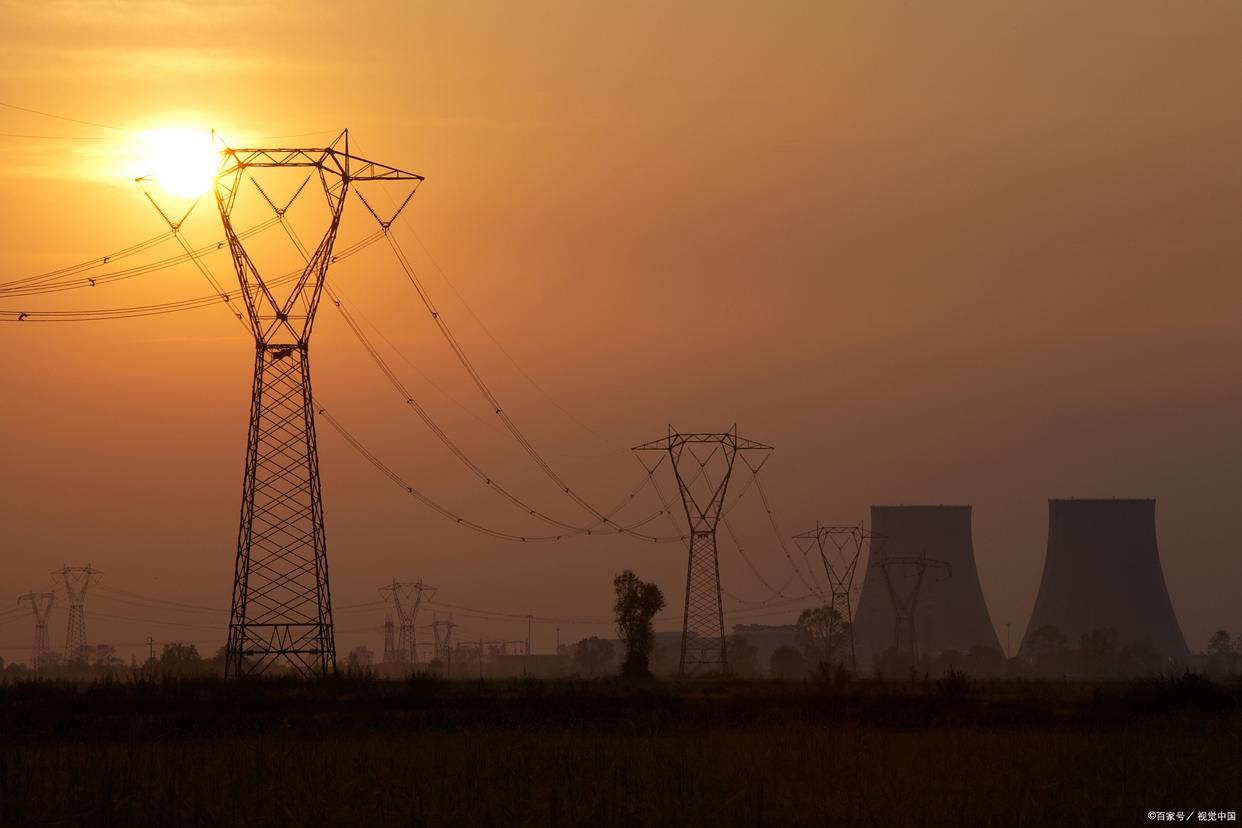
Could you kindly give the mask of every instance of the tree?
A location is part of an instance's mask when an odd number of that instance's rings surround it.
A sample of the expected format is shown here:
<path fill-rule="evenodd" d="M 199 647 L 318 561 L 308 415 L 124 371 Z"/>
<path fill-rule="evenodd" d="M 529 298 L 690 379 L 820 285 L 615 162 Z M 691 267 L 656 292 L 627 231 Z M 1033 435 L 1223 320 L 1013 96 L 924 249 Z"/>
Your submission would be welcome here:
<path fill-rule="evenodd" d="M 1132 676 L 1147 676 L 1156 674 L 1160 671 L 1161 663 L 1161 657 L 1154 647 L 1146 642 L 1139 644 L 1129 644 L 1122 648 L 1119 655 L 1119 666 L 1123 675 Z"/>
<path fill-rule="evenodd" d="M 655 642 L 651 620 L 666 605 L 662 592 L 656 584 L 643 581 L 629 569 L 614 577 L 613 585 L 616 596 L 614 607 L 617 628 L 626 648 L 625 660 L 622 667 L 622 675 L 650 677 L 649 658 Z"/>
<path fill-rule="evenodd" d="M 999 675 L 1005 668 L 1005 655 L 1001 650 L 983 645 L 974 645 L 969 650 L 966 661 L 968 671 L 976 675 L 984 676 Z"/>
<path fill-rule="evenodd" d="M 1035 630 L 1027 637 L 1026 649 L 1035 672 L 1045 675 L 1060 675 L 1069 671 L 1069 661 L 1071 654 L 1068 637 L 1056 626 L 1046 625 Z"/>
<path fill-rule="evenodd" d="M 768 661 L 768 673 L 772 678 L 783 679 L 799 679 L 806 676 L 806 662 L 796 647 L 791 647 L 787 644 L 783 644 L 772 651 L 772 656 Z"/>
<path fill-rule="evenodd" d="M 374 655 L 373 651 L 364 645 L 359 645 L 349 652 L 346 658 L 346 669 L 351 672 L 364 672 L 368 671 L 374 660 Z"/>
<path fill-rule="evenodd" d="M 1222 629 L 1214 632 L 1210 638 L 1207 647 L 1207 654 L 1213 656 L 1228 656 L 1234 654 L 1235 648 L 1232 640 L 1228 632 Z"/>
<path fill-rule="evenodd" d="M 1080 654 L 1084 674 L 1092 676 L 1110 676 L 1116 673 L 1118 663 L 1120 634 L 1117 630 L 1110 628 L 1101 628 L 1080 636 Z"/>
<path fill-rule="evenodd" d="M 594 677 L 608 670 L 614 659 L 614 646 L 612 642 L 593 636 L 578 642 L 573 651 L 573 664 L 575 670 L 589 677 Z"/>
<path fill-rule="evenodd" d="M 1217 675 L 1233 673 L 1237 657 L 1237 648 L 1226 630 L 1216 630 L 1209 639 L 1206 652 L 1208 656 L 1209 671 Z"/>
<path fill-rule="evenodd" d="M 726 639 L 727 660 L 731 671 L 734 676 L 740 678 L 751 678 L 758 675 L 757 647 L 753 646 L 743 636 L 733 635 Z"/>
<path fill-rule="evenodd" d="M 806 658 L 815 661 L 824 661 L 831 662 L 839 657 L 848 656 L 848 643 L 850 639 L 850 622 L 842 617 L 834 608 L 826 605 L 805 610 L 800 614 L 796 622 Z"/>
<path fill-rule="evenodd" d="M 170 675 L 181 676 L 197 674 L 203 672 L 204 663 L 197 650 L 196 645 L 182 642 L 171 642 L 163 645 L 159 661 L 160 672 Z"/>

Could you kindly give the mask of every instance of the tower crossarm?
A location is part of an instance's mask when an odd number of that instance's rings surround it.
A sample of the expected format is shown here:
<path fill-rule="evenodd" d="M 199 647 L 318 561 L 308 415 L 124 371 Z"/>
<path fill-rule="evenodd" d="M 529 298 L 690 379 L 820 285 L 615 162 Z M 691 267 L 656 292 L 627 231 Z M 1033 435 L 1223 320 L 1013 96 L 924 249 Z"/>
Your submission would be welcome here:
<path fill-rule="evenodd" d="M 229 148 L 223 151 L 224 159 L 222 173 L 226 174 L 247 168 L 298 167 L 316 168 L 343 176 L 352 181 L 423 181 L 424 176 L 331 148 Z"/>
<path fill-rule="evenodd" d="M 670 451 L 690 443 L 708 444 L 715 443 L 723 444 L 735 451 L 774 450 L 772 446 L 744 438 L 738 438 L 735 427 L 731 431 L 723 433 L 678 433 L 670 431 L 669 436 L 635 446 L 631 450 L 638 451 Z"/>

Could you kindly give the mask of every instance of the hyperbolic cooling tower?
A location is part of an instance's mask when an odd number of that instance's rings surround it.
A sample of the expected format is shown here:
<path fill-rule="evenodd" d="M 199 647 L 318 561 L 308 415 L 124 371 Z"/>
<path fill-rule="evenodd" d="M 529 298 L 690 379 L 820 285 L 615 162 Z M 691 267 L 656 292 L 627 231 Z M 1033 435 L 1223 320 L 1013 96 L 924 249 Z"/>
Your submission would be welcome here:
<path fill-rule="evenodd" d="M 1162 656 L 1180 658 L 1189 654 L 1165 584 L 1157 546 L 1154 499 L 1049 500 L 1049 526 L 1046 558 L 1040 589 L 1021 649 L 1025 651 L 1027 637 L 1035 630 L 1050 625 L 1067 634 L 1076 648 L 1080 634 L 1109 627 L 1119 632 L 1120 644 L 1151 644 Z"/>
<path fill-rule="evenodd" d="M 894 644 L 896 616 L 881 562 L 882 557 L 918 558 L 925 555 L 928 560 L 949 563 L 950 570 L 927 568 L 913 613 L 919 654 L 932 654 L 947 650 L 967 652 L 975 645 L 1000 650 L 999 640 L 991 622 L 977 574 L 972 542 L 970 506 L 871 506 L 871 532 L 878 537 L 873 541 L 853 625 L 859 662 L 863 665 Z M 893 572 L 898 590 L 907 590 L 913 573 L 903 567 L 904 572 Z"/>

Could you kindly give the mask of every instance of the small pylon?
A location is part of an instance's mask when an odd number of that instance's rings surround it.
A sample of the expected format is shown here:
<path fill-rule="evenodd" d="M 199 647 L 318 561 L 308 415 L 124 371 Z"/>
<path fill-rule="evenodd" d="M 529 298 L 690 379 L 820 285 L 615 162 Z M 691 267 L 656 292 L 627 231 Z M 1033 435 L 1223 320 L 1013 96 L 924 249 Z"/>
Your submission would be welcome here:
<path fill-rule="evenodd" d="M 63 585 L 68 598 L 70 611 L 66 638 L 65 657 L 67 661 L 80 659 L 86 646 L 86 630 L 84 606 L 85 598 L 88 588 L 98 581 L 101 572 L 88 566 L 63 566 L 61 570 L 51 572 L 53 578 Z"/>
<path fill-rule="evenodd" d="M 398 616 L 398 631 L 394 660 L 412 665 L 417 663 L 417 646 L 416 623 L 420 607 L 426 593 L 428 600 L 434 595 L 436 589 L 420 580 L 415 582 L 399 582 L 394 578 L 392 582 L 379 589 L 385 600 L 393 604 Z"/>
<path fill-rule="evenodd" d="M 31 592 L 18 597 L 18 605 L 27 604 L 31 607 L 35 621 L 34 635 L 31 654 L 31 668 L 37 672 L 41 672 L 46 665 L 47 657 L 50 647 L 49 643 L 48 624 L 51 610 L 55 602 L 55 595 L 51 592 L 37 593 Z"/>
<path fill-rule="evenodd" d="M 443 663 L 446 676 L 451 676 L 451 642 L 453 629 L 457 626 L 454 622 L 452 612 L 446 621 L 439 620 L 438 614 L 433 614 L 433 622 L 428 626 L 433 630 L 434 648 L 434 658 L 439 660 Z"/>
<path fill-rule="evenodd" d="M 857 670 L 852 611 L 852 595 L 853 581 L 859 559 L 864 548 L 876 549 L 878 537 L 866 530 L 861 522 L 853 526 L 826 526 L 817 523 L 816 529 L 793 536 L 805 553 L 813 546 L 817 549 L 825 572 L 831 599 L 827 636 L 825 641 L 826 657 L 831 661 L 844 643 L 841 639 L 848 639 L 849 661 L 851 669 Z"/>
<path fill-rule="evenodd" d="M 912 664 L 916 664 L 919 658 L 916 629 L 916 611 L 919 594 L 928 568 L 944 571 L 946 577 L 952 573 L 950 564 L 942 560 L 927 559 L 925 550 L 922 555 L 901 557 L 881 556 L 880 565 L 884 573 L 885 581 L 895 613 L 894 641 L 893 648 L 896 654 L 909 656 Z M 903 596 L 894 581 L 894 571 L 899 569 L 914 570 L 913 582 Z"/>

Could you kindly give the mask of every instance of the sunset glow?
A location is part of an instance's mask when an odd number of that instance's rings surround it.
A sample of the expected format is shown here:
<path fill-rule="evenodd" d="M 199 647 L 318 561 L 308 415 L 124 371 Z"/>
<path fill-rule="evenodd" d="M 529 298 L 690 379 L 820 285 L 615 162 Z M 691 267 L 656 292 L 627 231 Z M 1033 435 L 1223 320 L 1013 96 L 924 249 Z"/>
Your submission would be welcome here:
<path fill-rule="evenodd" d="M 218 156 L 212 147 L 210 132 L 187 128 L 155 128 L 139 133 L 135 154 L 142 176 L 158 183 L 161 188 L 173 195 L 187 198 L 201 195 L 210 189 L 219 166 Z"/>

